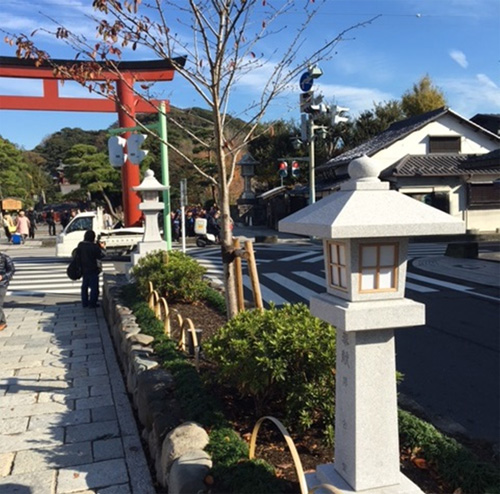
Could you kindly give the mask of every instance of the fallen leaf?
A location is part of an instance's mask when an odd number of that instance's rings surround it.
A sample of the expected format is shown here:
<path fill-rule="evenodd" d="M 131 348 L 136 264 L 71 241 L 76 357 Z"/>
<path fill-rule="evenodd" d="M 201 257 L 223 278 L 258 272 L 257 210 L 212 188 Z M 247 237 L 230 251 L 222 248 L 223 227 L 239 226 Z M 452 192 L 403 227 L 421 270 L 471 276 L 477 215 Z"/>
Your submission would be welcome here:
<path fill-rule="evenodd" d="M 426 460 L 422 458 L 413 458 L 412 461 L 417 468 L 422 469 L 428 469 L 428 466 Z"/>

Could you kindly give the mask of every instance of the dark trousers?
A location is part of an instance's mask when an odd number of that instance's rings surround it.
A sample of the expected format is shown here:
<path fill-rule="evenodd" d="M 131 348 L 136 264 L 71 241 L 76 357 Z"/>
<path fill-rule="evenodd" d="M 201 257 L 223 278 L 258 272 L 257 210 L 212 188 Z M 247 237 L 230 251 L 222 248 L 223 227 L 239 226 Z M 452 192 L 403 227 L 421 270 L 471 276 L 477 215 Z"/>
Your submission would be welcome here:
<path fill-rule="evenodd" d="M 56 235 L 56 226 L 54 221 L 49 221 L 48 223 L 47 221 L 49 231 L 49 235 Z"/>
<path fill-rule="evenodd" d="M 100 273 L 96 272 L 91 273 L 83 274 L 82 280 L 81 293 L 81 297 L 82 305 L 85 307 L 90 306 L 88 307 L 96 306 L 99 294 L 99 274 Z M 89 295 L 89 289 L 90 291 L 90 298 Z"/>
<path fill-rule="evenodd" d="M 6 318 L 3 310 L 3 306 L 7 290 L 7 286 L 0 286 L 0 324 L 6 324 Z"/>

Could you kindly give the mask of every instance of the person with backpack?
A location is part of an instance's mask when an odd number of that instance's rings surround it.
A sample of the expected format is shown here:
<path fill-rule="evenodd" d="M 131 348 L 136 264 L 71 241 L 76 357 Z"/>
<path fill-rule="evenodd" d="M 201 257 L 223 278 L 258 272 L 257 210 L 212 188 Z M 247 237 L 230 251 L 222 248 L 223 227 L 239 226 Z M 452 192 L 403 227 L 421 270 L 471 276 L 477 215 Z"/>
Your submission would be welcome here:
<path fill-rule="evenodd" d="M 96 233 L 92 230 L 87 230 L 84 235 L 84 240 L 78 244 L 75 255 L 80 264 L 82 275 L 81 298 L 82 306 L 92 308 L 99 307 L 98 301 L 99 291 L 99 275 L 102 270 L 101 260 L 105 257 L 106 253 L 104 244 L 95 242 L 96 238 Z"/>
<path fill-rule="evenodd" d="M 15 266 L 12 260 L 9 256 L 5 254 L 0 252 L 0 331 L 4 330 L 7 326 L 6 316 L 3 310 L 3 307 L 8 286 L 15 272 Z"/>

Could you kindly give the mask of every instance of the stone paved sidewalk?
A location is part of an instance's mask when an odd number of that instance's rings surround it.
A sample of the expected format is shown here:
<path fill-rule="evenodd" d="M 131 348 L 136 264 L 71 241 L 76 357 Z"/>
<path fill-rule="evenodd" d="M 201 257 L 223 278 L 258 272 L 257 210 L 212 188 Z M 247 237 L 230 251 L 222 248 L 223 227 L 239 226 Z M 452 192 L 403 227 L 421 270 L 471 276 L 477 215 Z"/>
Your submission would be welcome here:
<path fill-rule="evenodd" d="M 138 434 L 136 424 L 101 309 L 84 309 L 75 302 L 20 297 L 5 304 L 8 326 L 0 335 L 0 494 L 59 494 L 68 493 L 91 494 L 151 494 L 155 492 Z"/>

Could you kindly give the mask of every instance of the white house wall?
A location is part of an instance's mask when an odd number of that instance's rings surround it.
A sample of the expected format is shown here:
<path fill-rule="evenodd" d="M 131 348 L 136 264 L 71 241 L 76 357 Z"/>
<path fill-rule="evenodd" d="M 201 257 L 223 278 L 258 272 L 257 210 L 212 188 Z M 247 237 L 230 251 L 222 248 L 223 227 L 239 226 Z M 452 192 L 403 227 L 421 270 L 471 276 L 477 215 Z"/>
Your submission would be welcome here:
<path fill-rule="evenodd" d="M 471 209 L 465 212 L 465 216 L 464 221 L 465 221 L 467 230 L 475 230 L 483 232 L 500 232 L 500 208 L 487 210 L 479 209 Z"/>
<path fill-rule="evenodd" d="M 424 155 L 429 154 L 429 136 L 461 136 L 461 154 L 483 154 L 496 149 L 500 147 L 500 140 L 488 136 L 469 125 L 465 125 L 450 115 L 443 115 L 439 120 L 431 122 L 420 129 L 416 131 L 386 148 L 374 154 L 373 158 L 380 161 L 383 169 L 387 168 L 406 155 Z"/>

